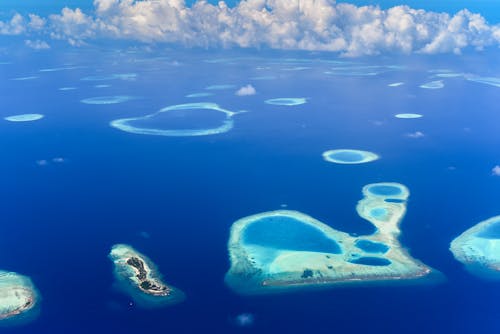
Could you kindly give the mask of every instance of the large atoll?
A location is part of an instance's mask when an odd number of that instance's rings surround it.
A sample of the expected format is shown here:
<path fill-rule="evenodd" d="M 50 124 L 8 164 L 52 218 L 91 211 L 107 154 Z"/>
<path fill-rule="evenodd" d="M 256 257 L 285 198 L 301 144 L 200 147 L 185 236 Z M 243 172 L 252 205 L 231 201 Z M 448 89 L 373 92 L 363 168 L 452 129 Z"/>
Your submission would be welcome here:
<path fill-rule="evenodd" d="M 129 245 L 121 244 L 117 244 L 112 247 L 109 257 L 114 262 L 114 272 L 117 283 L 117 287 L 132 298 L 139 306 L 147 308 L 162 307 L 178 303 L 186 299 L 183 292 L 163 282 L 161 276 L 153 262 Z"/>
<path fill-rule="evenodd" d="M 355 236 L 336 230 L 321 222 L 300 212 L 284 210 L 261 213 L 240 219 L 232 225 L 228 245 L 231 266 L 226 276 L 226 283 L 235 291 L 242 294 L 256 294 L 285 291 L 292 289 L 329 287 L 384 282 L 419 282 L 435 273 L 432 269 L 409 255 L 399 242 L 398 237 L 401 233 L 399 225 L 406 212 L 406 202 L 410 193 L 406 187 L 397 183 L 379 183 L 367 185 L 363 189 L 364 198 L 357 205 L 357 213 L 377 228 L 372 235 Z"/>
<path fill-rule="evenodd" d="M 450 249 L 457 260 L 463 263 L 468 271 L 478 276 L 489 279 L 500 280 L 500 216 L 495 216 L 479 223 L 464 232 L 451 242 Z"/>
<path fill-rule="evenodd" d="M 0 326 L 19 325 L 33 320 L 38 314 L 38 307 L 40 298 L 38 292 L 29 278 L 13 272 L 4 271 L 0 271 Z"/>
<path fill-rule="evenodd" d="M 109 125 L 123 131 L 136 134 L 179 137 L 190 136 L 201 136 L 219 134 L 230 131 L 234 125 L 233 116 L 244 111 L 235 112 L 225 109 L 214 103 L 204 102 L 198 103 L 191 103 L 169 106 L 162 109 L 154 113 L 143 116 L 113 120 Z M 163 123 L 160 118 L 175 112 L 180 112 L 185 115 L 191 112 L 203 110 L 214 113 L 214 111 L 223 118 L 217 121 L 221 124 L 207 127 L 201 127 L 195 128 L 192 124 L 193 128 L 172 128 L 174 124 L 173 119 Z"/>

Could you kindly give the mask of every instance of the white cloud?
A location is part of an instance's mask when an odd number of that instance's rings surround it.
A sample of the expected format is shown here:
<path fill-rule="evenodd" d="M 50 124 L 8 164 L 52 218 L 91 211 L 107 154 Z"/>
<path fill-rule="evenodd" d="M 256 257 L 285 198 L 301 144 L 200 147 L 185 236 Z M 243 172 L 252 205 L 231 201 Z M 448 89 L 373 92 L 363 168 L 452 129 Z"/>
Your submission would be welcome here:
<path fill-rule="evenodd" d="M 417 131 L 413 133 L 409 133 L 405 135 L 409 138 L 413 138 L 416 139 L 425 137 L 425 134 L 424 133 L 420 131 Z"/>
<path fill-rule="evenodd" d="M 492 175 L 496 176 L 500 176 L 500 167 L 499 165 L 495 165 L 497 166 L 493 167 L 492 171 Z"/>
<path fill-rule="evenodd" d="M 254 95 L 256 94 L 256 90 L 252 85 L 248 84 L 248 85 L 241 87 L 235 94 L 238 96 L 247 96 Z"/>
<path fill-rule="evenodd" d="M 26 30 L 26 23 L 24 17 L 19 14 L 15 14 L 10 21 L 8 21 L 4 22 L 0 21 L 0 35 L 19 35 L 25 32 Z"/>
<path fill-rule="evenodd" d="M 38 50 L 43 50 L 50 49 L 50 45 L 46 42 L 41 40 L 25 40 L 25 45 L 33 49 Z"/>
<path fill-rule="evenodd" d="M 0 35 L 19 35 L 24 34 L 30 31 L 34 31 L 33 32 L 41 30 L 45 25 L 45 19 L 33 14 L 29 14 L 27 19 L 19 14 L 15 14 L 9 21 L 4 22 L 0 20 Z"/>
<path fill-rule="evenodd" d="M 338 52 L 346 56 L 374 55 L 384 53 L 426 53 L 430 54 L 448 52 L 459 53 L 466 48 L 483 49 L 487 46 L 500 46 L 500 25 L 489 25 L 481 15 L 462 10 L 454 15 L 417 10 L 406 6 L 397 6 L 385 11 L 376 6 L 357 6 L 332 0 L 243 0 L 235 8 L 229 8 L 222 0 L 216 6 L 200 0 L 191 7 L 186 6 L 184 0 L 157 0 L 153 1 L 115 0 L 94 0 L 95 11 L 91 14 L 86 14 L 79 9 L 64 8 L 61 13 L 43 19 L 35 15 L 28 20 L 16 14 L 11 21 L 0 22 L 0 34 L 19 34 L 43 28 L 52 38 L 68 40 L 72 44 L 82 44 L 87 40 L 98 38 L 128 39 L 145 42 L 179 43 L 187 46 L 210 47 L 268 47 L 280 49 L 320 50 Z"/>

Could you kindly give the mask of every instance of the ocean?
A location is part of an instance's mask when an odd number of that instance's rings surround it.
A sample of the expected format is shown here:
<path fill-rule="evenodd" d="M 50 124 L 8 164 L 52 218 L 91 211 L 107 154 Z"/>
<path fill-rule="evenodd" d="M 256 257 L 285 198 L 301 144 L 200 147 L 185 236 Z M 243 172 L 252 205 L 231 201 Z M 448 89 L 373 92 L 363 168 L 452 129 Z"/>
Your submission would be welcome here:
<path fill-rule="evenodd" d="M 44 118 L 31 122 L 0 122 L 2 232 L 0 236 L 0 269 L 29 276 L 41 295 L 39 317 L 22 326 L 0 327 L 2 333 L 235 333 L 240 332 L 273 333 L 345 332 L 356 333 L 493 333 L 500 332 L 499 285 L 469 274 L 448 250 L 450 241 L 476 223 L 499 214 L 500 177 L 492 174 L 492 169 L 499 164 L 498 87 L 468 79 L 500 76 L 497 50 L 462 55 L 342 58 L 326 53 L 261 50 L 221 51 L 161 49 L 93 46 L 75 49 L 58 46 L 43 52 L 31 52 L 15 47 L 0 56 L 1 117 L 39 112 Z M 301 211 L 339 230 L 360 235 L 373 233 L 373 227 L 357 215 L 355 208 L 364 185 L 376 182 L 397 182 L 407 186 L 411 194 L 402 224 L 401 242 L 415 258 L 441 272 L 446 279 L 436 284 L 363 286 L 242 297 L 225 286 L 224 277 L 229 268 L 227 245 L 231 224 L 244 216 L 283 208 Z M 109 126 L 114 119 L 144 116 L 169 106 L 207 101 L 233 112 L 246 111 L 232 116 L 233 126 L 228 132 L 204 136 L 161 136 L 133 134 Z M 166 308 L 143 309 L 115 288 L 112 263 L 107 257 L 113 244 L 127 243 L 148 256 L 158 267 L 166 281 L 186 293 L 186 301 Z M 381 159 L 364 165 L 337 165 L 322 160 L 323 151 L 341 148 L 361 149 L 378 153 Z M 177 112 L 175 118 L 162 120 L 161 127 L 215 127 L 225 115 L 212 111 L 206 115 Z M 305 104 L 289 106 L 266 104 L 265 100 L 286 97 L 307 99 Z M 122 103 L 96 104 L 81 103 L 86 98 L 128 96 Z M 396 119 L 398 113 L 422 113 L 420 119 Z M 241 96 L 234 93 L 249 84 L 256 92 Z M 425 89 L 420 85 L 441 80 L 443 88 Z M 240 322 L 241 314 L 248 314 L 252 321 Z M 186 97 L 198 93 L 213 95 Z"/>

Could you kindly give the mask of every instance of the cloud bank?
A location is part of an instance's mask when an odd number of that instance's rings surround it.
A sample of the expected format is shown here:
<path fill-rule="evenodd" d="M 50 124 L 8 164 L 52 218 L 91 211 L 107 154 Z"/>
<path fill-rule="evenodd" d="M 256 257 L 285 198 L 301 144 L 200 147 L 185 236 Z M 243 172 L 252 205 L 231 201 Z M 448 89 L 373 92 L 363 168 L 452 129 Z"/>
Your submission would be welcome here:
<path fill-rule="evenodd" d="M 190 47 L 267 47 L 277 49 L 327 51 L 337 52 L 345 56 L 375 55 L 385 53 L 397 53 L 402 54 L 419 53 L 430 54 L 451 52 L 458 53 L 467 48 L 482 49 L 489 46 L 500 47 L 500 25 L 489 25 L 481 15 L 464 10 L 452 15 L 413 9 L 407 6 L 399 6 L 384 10 L 376 6 L 356 6 L 331 0 L 243 0 L 235 8 L 229 8 L 223 0 L 215 6 L 201 0 L 191 7 L 187 7 L 184 0 L 94 0 L 94 11 L 86 14 L 79 9 L 64 8 L 61 13 L 42 18 L 34 14 L 26 18 L 16 14 L 10 21 L 0 22 L 0 34 L 8 35 L 29 34 L 45 34 L 54 39 L 66 40 L 75 46 L 99 38 L 134 40 L 147 43 L 175 43 Z"/>

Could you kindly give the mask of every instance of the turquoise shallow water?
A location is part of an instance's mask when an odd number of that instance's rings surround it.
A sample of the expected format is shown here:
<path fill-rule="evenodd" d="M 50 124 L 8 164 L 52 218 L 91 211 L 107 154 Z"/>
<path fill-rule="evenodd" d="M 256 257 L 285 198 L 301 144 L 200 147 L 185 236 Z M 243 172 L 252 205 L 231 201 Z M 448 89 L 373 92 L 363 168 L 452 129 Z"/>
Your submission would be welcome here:
<path fill-rule="evenodd" d="M 368 253 L 384 253 L 388 251 L 389 247 L 386 245 L 382 243 L 375 242 L 368 240 L 359 240 L 355 242 L 356 247 L 360 248 L 362 250 Z"/>
<path fill-rule="evenodd" d="M 370 187 L 369 190 L 370 192 L 376 195 L 387 196 L 395 196 L 401 194 L 401 190 L 399 188 L 392 186 L 378 185 L 376 186 Z"/>
<path fill-rule="evenodd" d="M 337 254 L 342 252 L 339 246 L 335 241 L 328 238 L 319 230 L 309 225 L 304 224 L 294 218 L 282 216 L 273 216 L 275 217 L 262 218 L 248 226 L 244 231 L 244 243 L 270 247 L 278 249 L 289 250 L 318 252 L 333 253 Z"/>
<path fill-rule="evenodd" d="M 340 152 L 333 154 L 330 155 L 332 158 L 343 161 L 348 162 L 356 162 L 361 161 L 365 158 L 362 154 L 355 152 L 347 151 L 343 151 L 345 152 Z"/>
<path fill-rule="evenodd" d="M 500 239 L 500 221 L 499 221 L 492 224 L 487 228 L 483 230 L 475 236 L 486 239 Z"/>
<path fill-rule="evenodd" d="M 362 257 L 360 258 L 351 260 L 350 262 L 352 263 L 364 265 L 373 266 L 386 266 L 391 264 L 391 261 L 388 260 L 384 258 L 372 257 Z"/>

